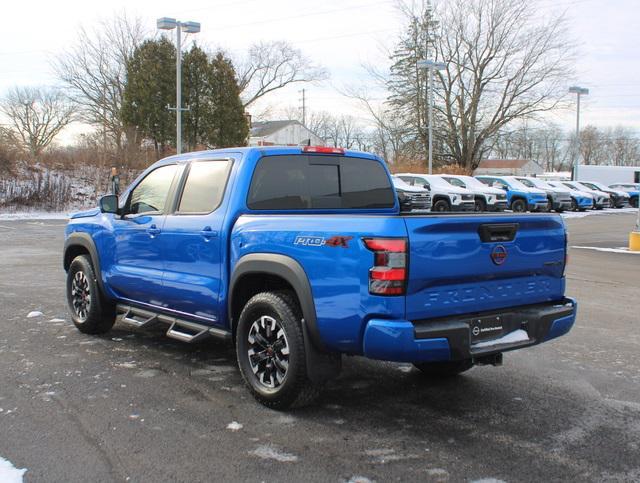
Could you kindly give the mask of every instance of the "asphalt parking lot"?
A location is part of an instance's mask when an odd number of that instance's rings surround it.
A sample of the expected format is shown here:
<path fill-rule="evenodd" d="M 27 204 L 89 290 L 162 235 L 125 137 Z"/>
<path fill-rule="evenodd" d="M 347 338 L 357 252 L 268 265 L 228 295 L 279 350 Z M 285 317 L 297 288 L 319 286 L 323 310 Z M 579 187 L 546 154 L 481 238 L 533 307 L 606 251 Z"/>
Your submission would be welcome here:
<path fill-rule="evenodd" d="M 64 220 L 0 221 L 0 456 L 27 470 L 25 481 L 334 481 L 600 481 L 640 481 L 640 255 L 573 249 L 567 277 L 569 295 L 579 300 L 579 318 L 571 334 L 547 344 L 505 355 L 504 367 L 478 367 L 453 380 L 430 380 L 406 365 L 345 358 L 343 375 L 329 385 L 315 406 L 286 413 L 273 412 L 257 404 L 244 389 L 231 348 L 212 340 L 190 346 L 164 337 L 161 330 L 136 331 L 117 325 L 107 336 L 93 337 L 78 333 L 67 316 L 61 255 Z M 571 245 L 606 248 L 624 247 L 635 218 L 630 212 L 567 219 Z M 43 314 L 27 318 L 33 310 Z"/>

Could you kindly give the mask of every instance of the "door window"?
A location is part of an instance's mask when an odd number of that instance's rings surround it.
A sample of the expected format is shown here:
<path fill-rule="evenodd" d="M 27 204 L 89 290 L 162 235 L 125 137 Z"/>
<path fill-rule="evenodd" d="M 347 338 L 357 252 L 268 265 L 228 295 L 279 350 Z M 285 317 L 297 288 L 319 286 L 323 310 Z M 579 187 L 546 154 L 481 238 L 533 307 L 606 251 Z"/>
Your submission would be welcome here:
<path fill-rule="evenodd" d="M 228 160 L 219 160 L 217 161 L 198 161 L 191 164 L 178 207 L 178 213 L 205 214 L 213 212 L 219 205 L 223 197 L 232 162 Z"/>
<path fill-rule="evenodd" d="M 167 165 L 158 168 L 148 174 L 132 191 L 129 200 L 127 214 L 156 213 L 161 213 L 163 212 L 173 179 L 177 169 L 177 165 Z"/>

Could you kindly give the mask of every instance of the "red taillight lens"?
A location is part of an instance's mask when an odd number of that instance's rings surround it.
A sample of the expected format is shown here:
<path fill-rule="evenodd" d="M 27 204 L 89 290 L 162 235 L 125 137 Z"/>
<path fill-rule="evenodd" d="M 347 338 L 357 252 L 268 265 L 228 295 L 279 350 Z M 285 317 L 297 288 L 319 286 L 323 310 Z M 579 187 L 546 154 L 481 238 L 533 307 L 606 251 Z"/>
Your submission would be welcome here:
<path fill-rule="evenodd" d="M 330 147 L 320 146 L 304 146 L 302 151 L 307 153 L 330 154 L 342 154 L 342 156 L 345 152 L 343 148 Z"/>
<path fill-rule="evenodd" d="M 407 243 L 406 239 L 393 238 L 363 238 L 366 248 L 374 252 L 374 265 L 369 272 L 369 293 L 377 295 L 405 295 L 407 274 L 406 267 L 406 259 Z"/>

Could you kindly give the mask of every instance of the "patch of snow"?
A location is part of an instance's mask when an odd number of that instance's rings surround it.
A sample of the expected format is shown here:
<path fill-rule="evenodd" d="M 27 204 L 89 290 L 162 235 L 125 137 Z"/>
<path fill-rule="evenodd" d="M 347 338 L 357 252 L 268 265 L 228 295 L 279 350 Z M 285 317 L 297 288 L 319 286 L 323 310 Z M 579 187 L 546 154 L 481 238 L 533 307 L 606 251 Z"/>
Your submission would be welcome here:
<path fill-rule="evenodd" d="M 0 481 L 4 483 L 22 483 L 23 479 L 23 475 L 26 473 L 27 469 L 18 469 L 13 466 L 11 462 L 0 457 Z"/>
<path fill-rule="evenodd" d="M 242 424 L 235 421 L 233 421 L 227 425 L 227 429 L 228 429 L 235 432 L 240 430 L 244 427 L 243 426 Z"/>
<path fill-rule="evenodd" d="M 55 212 L 37 211 L 31 212 L 2 213 L 0 213 L 0 220 L 8 221 L 15 220 L 67 220 L 69 217 L 68 213 Z"/>
<path fill-rule="evenodd" d="M 130 362 L 117 363 L 113 365 L 115 366 L 115 367 L 131 369 L 136 368 L 137 366 L 134 360 Z"/>
<path fill-rule="evenodd" d="M 620 214 L 633 213 L 637 213 L 637 208 L 626 208 L 618 209 L 608 208 L 610 209 L 596 210 L 590 210 L 582 212 L 565 212 L 560 215 L 564 218 L 567 219 L 583 218 L 588 216 L 601 215 Z"/>
<path fill-rule="evenodd" d="M 39 317 L 45 315 L 40 311 L 32 311 L 27 314 L 27 318 L 32 318 Z"/>
<path fill-rule="evenodd" d="M 528 341 L 529 337 L 527 332 L 521 329 L 517 330 L 509 333 L 502 337 L 498 339 L 489 340 L 476 343 L 472 345 L 473 348 L 486 347 L 503 344 L 510 344 L 512 343 Z"/>
<path fill-rule="evenodd" d="M 427 470 L 427 474 L 430 476 L 439 477 L 445 477 L 449 475 L 448 471 L 444 469 L 438 468 L 432 468 Z"/>
<path fill-rule="evenodd" d="M 52 318 L 54 319 L 50 319 L 49 322 L 58 323 L 67 321 L 65 319 L 57 318 Z"/>
<path fill-rule="evenodd" d="M 281 462 L 298 462 L 298 457 L 294 455 L 289 453 L 283 452 L 271 445 L 261 445 L 254 450 L 249 452 L 249 454 L 258 457 L 262 459 L 272 459 Z"/>
<path fill-rule="evenodd" d="M 615 248 L 594 247 L 582 246 L 572 246 L 571 249 L 581 249 L 598 251 L 603 252 L 618 253 L 622 253 L 636 255 L 640 255 L 640 251 L 632 251 L 625 247 Z"/>
<path fill-rule="evenodd" d="M 481 478 L 483 479 L 473 480 L 472 479 L 471 483 L 507 483 L 503 480 L 502 480 L 494 478 Z"/>
<path fill-rule="evenodd" d="M 349 483 L 373 483 L 373 481 L 366 477 L 358 475 L 354 476 L 353 476 L 346 482 Z"/>

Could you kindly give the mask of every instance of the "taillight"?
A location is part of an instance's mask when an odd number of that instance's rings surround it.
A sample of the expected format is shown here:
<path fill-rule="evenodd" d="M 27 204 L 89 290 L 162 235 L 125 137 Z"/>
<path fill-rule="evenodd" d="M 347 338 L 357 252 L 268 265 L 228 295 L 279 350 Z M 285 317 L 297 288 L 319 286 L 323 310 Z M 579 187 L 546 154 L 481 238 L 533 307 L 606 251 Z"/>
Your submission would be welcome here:
<path fill-rule="evenodd" d="M 374 253 L 374 265 L 369 271 L 369 293 L 376 295 L 402 295 L 406 293 L 407 270 L 406 266 L 407 242 L 406 238 L 365 238 L 363 240 L 366 247 Z"/>
<path fill-rule="evenodd" d="M 343 155 L 345 152 L 343 148 L 332 147 L 320 146 L 304 146 L 302 150 L 307 153 L 330 154 L 339 154 Z"/>

